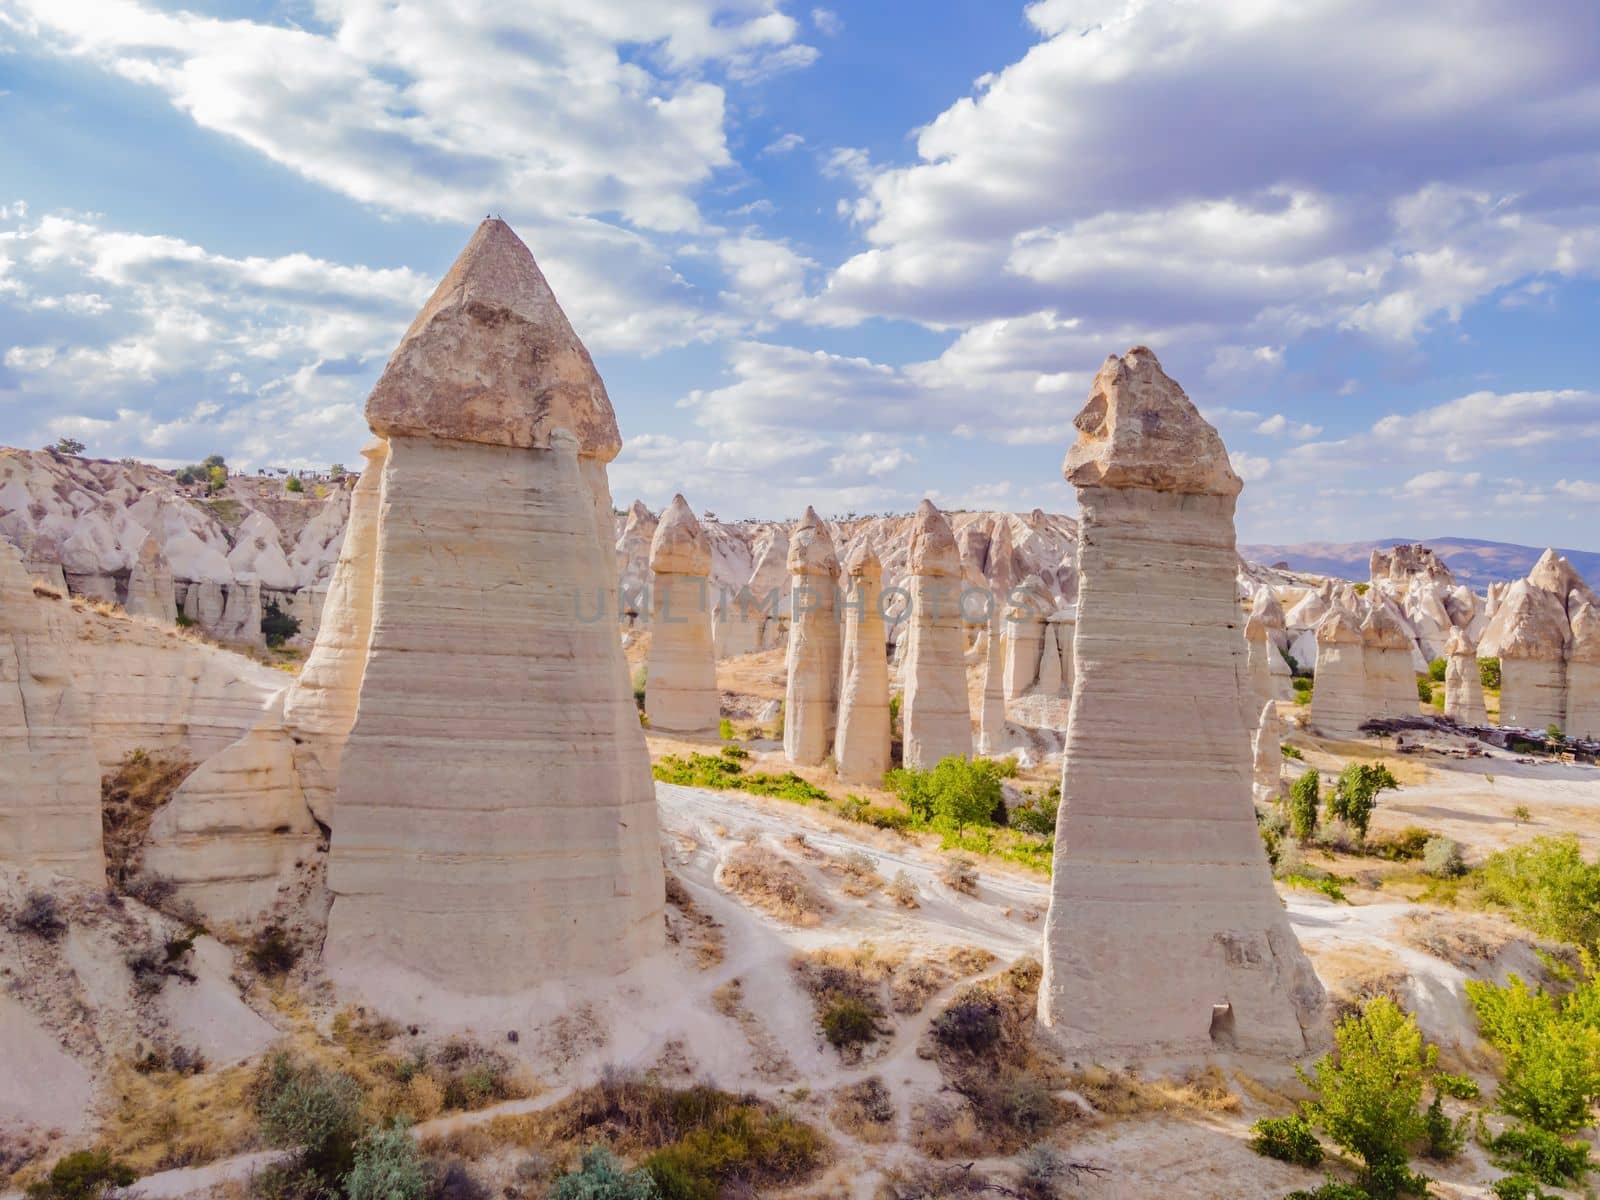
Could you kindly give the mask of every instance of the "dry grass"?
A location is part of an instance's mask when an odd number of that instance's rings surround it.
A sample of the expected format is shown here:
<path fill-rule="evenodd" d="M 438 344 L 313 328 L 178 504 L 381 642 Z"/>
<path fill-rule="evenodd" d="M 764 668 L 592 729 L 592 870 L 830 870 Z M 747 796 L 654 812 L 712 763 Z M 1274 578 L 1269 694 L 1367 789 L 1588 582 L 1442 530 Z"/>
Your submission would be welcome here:
<path fill-rule="evenodd" d="M 920 898 L 918 890 L 907 874 L 903 870 L 898 872 L 886 889 L 886 895 L 900 907 L 911 909 L 920 908 Z"/>
<path fill-rule="evenodd" d="M 141 749 L 128 752 L 113 771 L 105 775 L 101 780 L 102 824 L 109 876 L 113 882 L 120 885 L 137 870 L 140 851 L 155 813 L 194 770 L 196 764 L 180 751 L 157 751 L 151 754 Z"/>
<path fill-rule="evenodd" d="M 838 857 L 827 857 L 824 867 L 825 871 L 841 876 L 840 890 L 846 895 L 859 898 L 869 895 L 884 886 L 884 880 L 876 869 L 877 861 L 864 852 L 857 850 Z"/>
<path fill-rule="evenodd" d="M 757 1075 L 768 1080 L 785 1082 L 797 1079 L 799 1074 L 788 1054 L 745 1004 L 742 980 L 735 977 L 712 992 L 712 1003 L 717 1012 L 737 1023 L 752 1052 L 752 1067 Z"/>
<path fill-rule="evenodd" d="M 63 598 L 63 594 L 53 586 L 43 581 L 36 580 L 32 581 L 32 592 L 38 598 L 58 601 Z"/>
<path fill-rule="evenodd" d="M 875 1075 L 836 1090 L 828 1117 L 840 1131 L 862 1142 L 876 1144 L 892 1141 L 895 1136 L 896 1106 L 892 1096 L 880 1077 Z"/>
<path fill-rule="evenodd" d="M 721 963 L 725 955 L 725 937 L 720 923 L 699 909 L 678 877 L 669 871 L 666 876 L 666 900 L 671 910 L 668 914 L 668 938 L 673 944 L 685 946 L 693 952 L 697 966 L 703 970 Z"/>
<path fill-rule="evenodd" d="M 972 860 L 962 855 L 956 854 L 946 858 L 940 868 L 940 881 L 948 888 L 964 895 L 977 895 L 979 876 Z"/>
<path fill-rule="evenodd" d="M 101 1128 L 98 1145 L 142 1175 L 162 1170 L 207 1163 L 259 1147 L 253 1100 L 257 1068 L 246 1064 L 197 1075 L 166 1071 L 141 1074 L 124 1063 L 111 1071 L 109 1092 L 113 1099 Z"/>
<path fill-rule="evenodd" d="M 757 844 L 747 844 L 735 848 L 723 863 L 719 877 L 722 886 L 732 894 L 778 918 L 798 926 L 808 927 L 817 925 L 832 908 L 809 884 L 804 874 L 794 863 Z"/>
<path fill-rule="evenodd" d="M 1382 995 L 1405 1007 L 1403 991 L 1410 973 L 1398 958 L 1380 946 L 1335 946 L 1320 949 L 1315 956 L 1314 964 L 1333 1004 L 1336 1021 L 1360 1011 L 1369 1000 Z"/>

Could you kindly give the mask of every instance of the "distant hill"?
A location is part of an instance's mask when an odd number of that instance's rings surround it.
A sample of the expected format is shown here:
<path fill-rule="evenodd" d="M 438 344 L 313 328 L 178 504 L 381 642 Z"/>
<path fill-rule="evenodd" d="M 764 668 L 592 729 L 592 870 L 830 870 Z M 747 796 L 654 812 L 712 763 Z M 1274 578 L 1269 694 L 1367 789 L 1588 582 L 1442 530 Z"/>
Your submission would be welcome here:
<path fill-rule="evenodd" d="M 1286 562 L 1291 569 L 1357 580 L 1366 580 L 1371 550 L 1406 543 L 1420 542 L 1432 548 L 1444 560 L 1458 580 L 1480 590 L 1491 582 L 1525 577 L 1545 548 L 1458 537 L 1434 538 L 1393 538 L 1351 543 L 1304 543 L 1289 545 L 1241 545 L 1238 550 L 1246 558 L 1265 565 Z M 1600 552 L 1557 548 L 1590 583 L 1600 584 Z"/>

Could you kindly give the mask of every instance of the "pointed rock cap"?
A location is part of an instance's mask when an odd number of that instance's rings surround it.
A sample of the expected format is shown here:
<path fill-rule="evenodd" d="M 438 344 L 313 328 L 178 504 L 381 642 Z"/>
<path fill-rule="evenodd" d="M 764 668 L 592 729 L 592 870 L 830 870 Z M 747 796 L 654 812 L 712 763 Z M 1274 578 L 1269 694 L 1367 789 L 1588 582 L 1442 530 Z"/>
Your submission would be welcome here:
<path fill-rule="evenodd" d="M 1286 617 L 1281 604 L 1270 587 L 1262 586 L 1257 589 L 1250 614 L 1260 619 L 1268 630 L 1281 631 L 1286 628 Z"/>
<path fill-rule="evenodd" d="M 143 573 L 163 573 L 170 570 L 162 544 L 158 539 L 154 531 L 150 531 L 140 545 L 134 569 Z"/>
<path fill-rule="evenodd" d="M 1600 664 L 1600 607 L 1586 600 L 1580 602 L 1571 620 L 1572 638 L 1569 651 L 1569 661 Z"/>
<path fill-rule="evenodd" d="M 409 436 L 528 448 L 549 448 L 552 431 L 565 427 L 577 437 L 580 455 L 611 461 L 620 450 L 620 434 L 607 392 L 589 354 L 573 330 L 529 250 L 503 220 L 484 220 L 405 334 L 368 399 L 365 412 L 371 429 L 384 436 Z"/>
<path fill-rule="evenodd" d="M 1011 535 L 1010 518 L 1002 512 L 994 518 L 987 561 L 987 583 L 1002 598 L 1015 583 L 1018 575 L 1015 551 Z"/>
<path fill-rule="evenodd" d="M 1363 635 L 1360 619 L 1345 609 L 1335 607 L 1316 626 L 1315 634 L 1318 645 L 1359 645 L 1363 643 Z"/>
<path fill-rule="evenodd" d="M 662 514 L 650 546 L 649 565 L 654 572 L 704 577 L 709 576 L 711 561 L 711 550 L 708 537 L 683 496 L 678 493 Z"/>
<path fill-rule="evenodd" d="M 787 561 L 788 571 L 793 574 L 826 576 L 837 579 L 839 566 L 834 544 L 825 524 L 812 507 L 808 506 L 801 520 L 796 526 L 790 539 Z"/>
<path fill-rule="evenodd" d="M 1007 615 L 1010 619 L 1019 621 L 1048 616 L 1055 608 L 1050 589 L 1038 574 L 1029 574 L 1018 583 L 1004 599 L 1008 602 Z"/>
<path fill-rule="evenodd" d="M 1445 651 L 1446 657 L 1471 657 L 1475 659 L 1477 655 L 1477 644 L 1471 636 L 1470 632 L 1464 627 L 1458 627 L 1453 628 L 1446 642 Z"/>
<path fill-rule="evenodd" d="M 881 561 L 865 536 L 858 538 L 847 554 L 843 567 L 845 574 L 853 578 L 863 579 L 870 583 L 874 583 L 881 579 L 882 571 Z"/>
<path fill-rule="evenodd" d="M 1246 620 L 1244 628 L 1244 636 L 1249 643 L 1264 644 L 1268 641 L 1269 634 L 1268 627 L 1260 617 L 1252 613 Z"/>
<path fill-rule="evenodd" d="M 1109 357 L 1094 380 L 1087 405 L 1073 421 L 1080 434 L 1063 462 L 1066 480 L 1078 487 L 1136 488 L 1184 494 L 1236 496 L 1244 485 L 1232 469 L 1220 435 L 1201 416 L 1180 386 L 1164 373 L 1153 351 L 1137 346 L 1121 357 Z"/>
<path fill-rule="evenodd" d="M 1508 590 L 1485 631 L 1478 647 L 1481 656 L 1554 661 L 1564 658 L 1569 637 L 1569 629 L 1563 598 L 1525 579 L 1514 582 Z"/>
<path fill-rule="evenodd" d="M 1600 604 L 1600 599 L 1567 559 L 1552 548 L 1546 550 L 1529 573 L 1528 582 L 1558 596 L 1570 617 L 1582 603 Z"/>
<path fill-rule="evenodd" d="M 771 526 L 757 540 L 751 574 L 748 583 L 751 588 L 762 593 L 785 584 L 788 576 L 787 558 L 789 549 L 789 535 L 782 526 Z"/>
<path fill-rule="evenodd" d="M 1364 644 L 1367 648 L 1386 650 L 1410 650 L 1412 642 L 1402 623 L 1385 602 L 1374 605 L 1360 626 Z"/>
<path fill-rule="evenodd" d="M 636 499 L 627 510 L 627 518 L 626 527 L 635 527 L 639 525 L 655 523 L 656 519 L 655 515 L 640 499 Z"/>
<path fill-rule="evenodd" d="M 926 497 L 919 505 L 912 522 L 908 552 L 908 569 L 911 574 L 929 577 L 955 577 L 961 574 L 961 562 L 955 539 L 948 518 Z"/>

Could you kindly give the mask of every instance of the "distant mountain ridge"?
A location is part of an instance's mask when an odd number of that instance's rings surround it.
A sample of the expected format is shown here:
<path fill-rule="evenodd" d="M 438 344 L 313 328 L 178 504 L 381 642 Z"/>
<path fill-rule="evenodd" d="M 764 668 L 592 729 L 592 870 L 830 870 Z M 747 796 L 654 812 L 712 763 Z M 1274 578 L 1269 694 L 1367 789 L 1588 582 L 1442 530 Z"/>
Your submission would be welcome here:
<path fill-rule="evenodd" d="M 1546 548 L 1459 537 L 1420 538 L 1410 537 L 1346 543 L 1252 544 L 1238 546 L 1243 557 L 1268 566 L 1285 561 L 1291 569 L 1361 581 L 1367 579 L 1370 553 L 1375 549 L 1388 549 L 1398 544 L 1421 543 L 1436 551 L 1459 581 L 1480 589 L 1490 583 L 1524 577 Z M 1600 583 L 1600 552 L 1556 547 L 1589 582 Z"/>

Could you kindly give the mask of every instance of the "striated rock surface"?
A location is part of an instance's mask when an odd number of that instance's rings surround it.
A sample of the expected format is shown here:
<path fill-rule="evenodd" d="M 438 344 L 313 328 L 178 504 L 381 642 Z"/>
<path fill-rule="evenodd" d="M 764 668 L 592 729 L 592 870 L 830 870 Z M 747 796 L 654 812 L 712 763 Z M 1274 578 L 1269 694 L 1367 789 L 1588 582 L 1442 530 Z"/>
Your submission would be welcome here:
<path fill-rule="evenodd" d="M 1270 658 L 1276 651 L 1271 642 L 1268 628 L 1258 615 L 1251 613 L 1244 622 L 1244 632 L 1250 687 L 1245 697 L 1247 712 L 1258 713 L 1262 703 L 1275 698 Z"/>
<path fill-rule="evenodd" d="M 784 721 L 784 747 L 787 760 L 798 765 L 817 765 L 827 757 L 835 730 L 839 690 L 840 638 L 836 607 L 839 567 L 835 546 L 824 522 L 809 506 L 790 539 L 787 561 L 791 582 L 791 595 Z"/>
<path fill-rule="evenodd" d="M 719 695 L 716 682 L 709 585 L 711 553 L 707 537 L 683 496 L 679 493 L 663 513 L 651 542 L 650 565 L 655 577 L 652 592 L 652 638 L 649 650 L 645 704 L 651 728 L 669 733 L 715 734 L 719 720 Z"/>
<path fill-rule="evenodd" d="M 1561 725 L 1566 719 L 1566 656 L 1570 633 L 1563 596 L 1525 579 L 1511 584 L 1480 641 L 1479 655 L 1501 659 L 1500 725 L 1542 730 L 1551 724 Z"/>
<path fill-rule="evenodd" d="M 246 925 L 271 909 L 281 890 L 293 885 L 297 867 L 311 859 L 321 834 L 304 797 L 295 767 L 294 740 L 283 721 L 283 694 L 279 693 L 264 719 L 242 738 L 200 765 L 154 816 L 143 848 L 142 870 L 170 879 L 208 920 Z"/>
<path fill-rule="evenodd" d="M 964 656 L 963 622 L 960 610 L 962 570 L 954 535 L 946 517 L 926 498 L 919 507 L 909 550 L 911 608 L 902 702 L 903 760 L 908 768 L 929 769 L 949 755 L 971 756 L 973 745 Z"/>
<path fill-rule="evenodd" d="M 1005 615 L 1004 636 L 1003 686 L 1006 701 L 1010 703 L 1024 696 L 1039 679 L 1042 665 L 1046 622 L 1053 606 L 1044 581 L 1030 574 L 1012 591 Z"/>
<path fill-rule="evenodd" d="M 1413 660 L 1415 645 L 1388 604 L 1381 599 L 1374 604 L 1362 623 L 1363 663 L 1366 680 L 1366 718 L 1417 715 L 1419 699 Z"/>
<path fill-rule="evenodd" d="M 506 994 L 591 974 L 613 974 L 663 945 L 664 883 L 648 756 L 622 661 L 615 611 L 617 580 L 605 468 L 620 443 L 605 389 L 527 250 L 504 223 L 487 220 L 406 335 L 369 401 L 369 423 L 389 440 L 378 511 L 372 633 L 355 722 L 344 750 L 328 870 L 332 902 L 324 958 L 335 978 L 375 995 L 418 984 L 464 994 Z"/>
<path fill-rule="evenodd" d="M 1567 667 L 1567 716 L 1562 728 L 1568 735 L 1592 739 L 1600 737 L 1600 606 L 1586 600 L 1578 603 L 1571 620 L 1572 637 Z"/>
<path fill-rule="evenodd" d="M 348 528 L 328 591 L 315 644 L 285 699 L 284 721 L 294 732 L 294 762 L 307 806 L 320 822 L 331 825 L 344 746 L 356 719 L 361 684 L 372 629 L 377 560 L 377 533 L 383 469 L 388 443 L 375 438 L 361 451 L 367 463 L 352 494 Z"/>
<path fill-rule="evenodd" d="M 1265 700 L 1258 715 L 1252 741 L 1253 759 L 1253 800 L 1264 805 L 1279 798 L 1282 772 L 1281 725 L 1275 700 Z"/>
<path fill-rule="evenodd" d="M 1082 510 L 1074 688 L 1039 1003 L 1039 1020 L 1064 1048 L 1096 1056 L 1203 1055 L 1225 1048 L 1276 1056 L 1302 1054 L 1321 1038 L 1324 995 L 1275 894 L 1253 812 L 1251 731 L 1238 698 L 1249 683 L 1236 599 L 1233 513 L 1240 486 L 1220 439 L 1148 349 L 1109 359 L 1096 378 L 1064 468 Z"/>
<path fill-rule="evenodd" d="M 1311 728 L 1326 738 L 1343 740 L 1360 738 L 1360 725 L 1369 718 L 1364 642 L 1360 620 L 1341 607 L 1333 607 L 1316 628 L 1317 649 L 1310 717 Z"/>
<path fill-rule="evenodd" d="M 1483 725 L 1487 720 L 1482 691 L 1477 646 L 1466 629 L 1458 628 L 1452 632 L 1446 646 L 1445 716 L 1464 725 Z"/>
<path fill-rule="evenodd" d="M 889 708 L 889 673 L 883 623 L 880 607 L 882 567 L 867 541 L 860 541 L 847 557 L 843 621 L 843 650 L 837 732 L 833 748 L 839 776 L 845 781 L 879 785 L 890 766 L 891 722 Z"/>
<path fill-rule="evenodd" d="M 100 788 L 86 705 L 72 677 L 63 645 L 67 635 L 55 607 L 63 602 L 38 597 L 14 547 L 0 541 L 0 863 L 58 873 L 91 883 L 104 883 L 105 863 L 102 845 Z"/>

